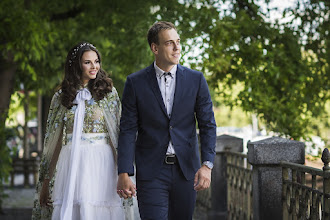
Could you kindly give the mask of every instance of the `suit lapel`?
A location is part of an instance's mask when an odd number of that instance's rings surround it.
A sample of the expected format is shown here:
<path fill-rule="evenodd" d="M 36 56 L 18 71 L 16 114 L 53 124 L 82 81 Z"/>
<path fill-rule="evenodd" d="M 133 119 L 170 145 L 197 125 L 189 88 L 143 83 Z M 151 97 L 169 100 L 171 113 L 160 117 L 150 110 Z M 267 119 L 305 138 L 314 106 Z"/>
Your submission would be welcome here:
<path fill-rule="evenodd" d="M 185 74 L 182 66 L 178 64 L 177 68 L 176 81 L 174 97 L 172 112 L 172 116 L 174 116 L 177 109 L 179 107 L 180 101 L 184 88 Z"/>
<path fill-rule="evenodd" d="M 156 73 L 153 64 L 147 68 L 147 72 L 149 83 L 158 102 L 161 107 L 161 108 L 166 116 L 168 117 L 167 113 L 162 97 L 161 92 L 159 88 L 158 82 L 156 77 Z"/>

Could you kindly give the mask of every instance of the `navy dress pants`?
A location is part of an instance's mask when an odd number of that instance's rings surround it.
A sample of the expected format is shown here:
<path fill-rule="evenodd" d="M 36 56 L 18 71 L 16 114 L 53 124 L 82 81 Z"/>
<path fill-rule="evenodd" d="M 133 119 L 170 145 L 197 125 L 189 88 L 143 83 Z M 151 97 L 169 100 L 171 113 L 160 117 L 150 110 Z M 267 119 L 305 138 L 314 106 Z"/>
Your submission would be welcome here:
<path fill-rule="evenodd" d="M 137 180 L 137 196 L 140 215 L 142 220 L 191 220 L 194 210 L 196 198 L 196 192 L 194 189 L 194 180 L 186 180 L 178 164 L 166 164 L 164 163 L 158 175 L 152 180 Z"/>

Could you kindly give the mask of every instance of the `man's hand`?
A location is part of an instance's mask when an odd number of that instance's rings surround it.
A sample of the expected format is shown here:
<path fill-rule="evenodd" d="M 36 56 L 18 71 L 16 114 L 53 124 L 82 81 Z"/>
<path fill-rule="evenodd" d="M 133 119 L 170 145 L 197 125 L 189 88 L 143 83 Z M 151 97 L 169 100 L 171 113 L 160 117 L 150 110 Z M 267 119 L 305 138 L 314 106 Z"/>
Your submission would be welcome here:
<path fill-rule="evenodd" d="M 202 165 L 202 166 L 197 172 L 195 175 L 194 182 L 194 189 L 197 191 L 203 190 L 209 188 L 211 181 L 211 172 L 212 170 L 205 165 Z"/>
<path fill-rule="evenodd" d="M 45 207 L 51 207 L 52 205 L 52 201 L 50 200 L 49 193 L 49 180 L 47 179 L 45 179 L 43 183 L 39 198 L 40 206 Z"/>
<path fill-rule="evenodd" d="M 135 185 L 130 178 L 127 173 L 123 173 L 119 174 L 117 186 L 117 193 L 120 197 L 125 199 L 130 198 L 133 196 L 135 196 L 136 191 L 136 187 Z"/>

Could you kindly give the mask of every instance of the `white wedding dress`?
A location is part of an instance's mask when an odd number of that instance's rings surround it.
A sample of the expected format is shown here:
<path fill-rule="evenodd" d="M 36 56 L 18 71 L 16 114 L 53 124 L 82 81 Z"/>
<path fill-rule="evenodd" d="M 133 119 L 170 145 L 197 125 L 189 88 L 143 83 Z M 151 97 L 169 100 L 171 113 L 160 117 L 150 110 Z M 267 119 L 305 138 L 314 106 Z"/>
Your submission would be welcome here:
<path fill-rule="evenodd" d="M 125 220 L 124 211 L 120 197 L 116 194 L 117 172 L 114 168 L 116 165 L 114 159 L 112 150 L 107 141 L 105 133 L 88 133 L 82 135 L 82 141 L 80 147 L 81 152 L 79 160 L 79 166 L 76 179 L 72 215 L 72 220 L 104 220 L 108 219 L 115 220 Z M 53 194 L 53 205 L 54 207 L 52 219 L 56 220 L 60 219 L 62 205 L 62 201 L 65 191 L 66 185 L 66 181 L 68 177 L 68 169 L 70 158 L 71 146 L 69 141 L 67 145 L 63 146 L 59 158 L 58 162 Z"/>
<path fill-rule="evenodd" d="M 32 217 L 33 220 L 43 220 L 47 219 L 58 220 L 131 220 L 139 219 L 136 197 L 132 201 L 122 199 L 117 195 L 116 190 L 118 174 L 117 175 L 116 154 L 117 138 L 119 127 L 120 112 L 121 110 L 119 97 L 115 89 L 100 101 L 95 101 L 91 96 L 88 90 L 85 88 L 78 93 L 75 101 L 78 100 L 76 104 L 69 110 L 63 107 L 60 103 L 60 96 L 61 92 L 56 93 L 53 98 L 48 118 L 47 132 L 45 138 L 45 149 L 42 157 Z M 61 132 L 63 135 L 63 141 L 56 167 L 55 177 L 50 186 L 50 193 L 53 203 L 53 207 L 40 207 L 39 202 L 39 195 L 43 179 L 47 177 L 49 169 L 50 160 L 57 148 L 56 144 Z"/>

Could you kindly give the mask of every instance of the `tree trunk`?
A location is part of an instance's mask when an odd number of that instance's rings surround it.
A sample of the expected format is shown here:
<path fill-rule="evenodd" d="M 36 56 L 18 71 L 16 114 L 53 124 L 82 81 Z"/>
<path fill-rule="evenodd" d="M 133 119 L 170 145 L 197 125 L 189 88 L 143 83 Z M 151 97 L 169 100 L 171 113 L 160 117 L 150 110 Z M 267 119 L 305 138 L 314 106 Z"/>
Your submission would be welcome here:
<path fill-rule="evenodd" d="M 3 197 L 3 183 L 6 178 L 9 174 L 8 167 L 11 161 L 8 159 L 9 155 L 8 151 L 6 151 L 7 146 L 6 145 L 5 122 L 8 115 L 8 111 L 12 92 L 14 87 L 14 78 L 16 70 L 16 66 L 12 62 L 8 62 L 4 60 L 0 57 L 1 72 L 0 73 L 1 78 L 0 83 L 0 92 L 1 96 L 0 101 L 0 151 L 1 153 L 0 158 L 1 162 L 0 171 L 0 213 L 3 213 L 2 207 Z"/>
<path fill-rule="evenodd" d="M 27 187 L 29 186 L 29 175 L 28 171 L 29 167 L 24 163 L 29 159 L 30 159 L 30 155 L 29 136 L 29 129 L 28 125 L 29 117 L 29 91 L 25 89 L 24 92 L 24 116 L 25 114 L 24 121 L 24 131 L 23 144 L 24 152 L 23 156 L 24 164 L 24 186 Z"/>
<path fill-rule="evenodd" d="M 4 70 L 0 73 L 1 78 L 0 83 L 0 92 L 1 96 L 0 103 L 0 126 L 3 127 L 5 126 L 5 121 L 7 117 L 10 103 L 11 95 L 13 92 L 14 84 L 14 80 L 16 69 L 16 64 L 15 66 L 13 62 L 8 62 L 0 58 L 0 64 L 3 68 L 0 69 Z"/>
<path fill-rule="evenodd" d="M 37 123 L 38 121 L 37 128 L 38 129 L 37 136 L 37 149 L 38 155 L 40 155 L 42 151 L 42 120 L 43 120 L 42 113 L 42 97 L 40 93 L 38 91 L 38 102 L 37 119 Z"/>

